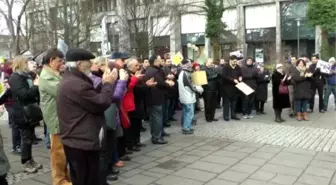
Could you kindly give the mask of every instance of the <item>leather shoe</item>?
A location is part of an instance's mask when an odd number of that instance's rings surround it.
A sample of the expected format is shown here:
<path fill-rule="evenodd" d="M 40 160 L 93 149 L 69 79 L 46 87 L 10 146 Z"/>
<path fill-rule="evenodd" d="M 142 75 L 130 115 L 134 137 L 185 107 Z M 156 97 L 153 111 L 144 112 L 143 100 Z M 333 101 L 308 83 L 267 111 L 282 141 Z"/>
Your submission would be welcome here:
<path fill-rule="evenodd" d="M 232 116 L 231 119 L 234 120 L 239 120 L 241 119 L 236 116 Z"/>
<path fill-rule="evenodd" d="M 230 119 L 228 118 L 224 118 L 225 121 L 230 121 Z"/>
<path fill-rule="evenodd" d="M 115 168 L 114 168 L 110 170 L 110 174 L 112 175 L 116 175 L 120 173 L 120 170 Z"/>
<path fill-rule="evenodd" d="M 215 118 L 214 118 L 211 120 L 215 122 L 219 120 Z"/>
<path fill-rule="evenodd" d="M 118 180 L 118 176 L 116 175 L 110 175 L 108 176 L 107 177 L 107 181 L 117 181 Z"/>
<path fill-rule="evenodd" d="M 125 156 L 120 157 L 120 160 L 125 161 L 131 161 L 131 158 L 129 156 L 125 155 Z"/>
<path fill-rule="evenodd" d="M 325 111 L 324 110 L 320 110 L 320 113 L 325 113 Z"/>
<path fill-rule="evenodd" d="M 141 151 L 140 147 L 134 146 L 136 147 L 132 147 L 131 150 L 137 152 Z"/>
<path fill-rule="evenodd" d="M 133 154 L 133 152 L 129 150 L 128 151 L 127 149 L 126 154 L 129 155 Z"/>
<path fill-rule="evenodd" d="M 170 137 L 170 134 L 169 134 L 165 132 L 163 132 L 162 135 L 162 137 Z"/>
<path fill-rule="evenodd" d="M 152 142 L 153 144 L 162 145 L 169 143 L 168 142 L 162 139 L 158 139 L 156 140 L 152 140 Z"/>
<path fill-rule="evenodd" d="M 137 143 L 136 146 L 139 147 L 146 147 L 146 144 L 141 143 Z"/>
<path fill-rule="evenodd" d="M 171 126 L 171 124 L 166 123 L 162 126 L 166 128 L 172 127 Z"/>
<path fill-rule="evenodd" d="M 173 117 L 168 120 L 170 121 L 176 121 L 178 120 Z"/>

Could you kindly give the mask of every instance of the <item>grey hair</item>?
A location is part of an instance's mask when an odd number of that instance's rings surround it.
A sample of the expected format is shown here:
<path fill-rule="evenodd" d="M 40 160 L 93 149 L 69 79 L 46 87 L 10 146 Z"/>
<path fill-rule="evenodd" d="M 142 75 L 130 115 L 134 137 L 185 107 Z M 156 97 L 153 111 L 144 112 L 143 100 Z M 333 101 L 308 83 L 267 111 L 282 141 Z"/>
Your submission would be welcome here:
<path fill-rule="evenodd" d="M 137 58 L 136 57 L 132 57 L 130 58 L 125 60 L 125 63 L 128 69 L 131 68 L 135 60 L 136 62 L 137 60 Z"/>

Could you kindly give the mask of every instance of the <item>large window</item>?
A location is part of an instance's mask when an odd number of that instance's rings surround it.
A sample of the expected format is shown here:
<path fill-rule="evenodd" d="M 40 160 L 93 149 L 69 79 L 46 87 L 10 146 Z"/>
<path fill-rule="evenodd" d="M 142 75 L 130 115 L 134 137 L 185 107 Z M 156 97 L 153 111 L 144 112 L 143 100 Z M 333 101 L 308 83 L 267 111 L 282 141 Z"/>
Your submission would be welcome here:
<path fill-rule="evenodd" d="M 306 17 L 307 10 L 308 6 L 308 2 L 306 1 L 295 1 L 293 2 L 283 2 L 281 5 L 281 19 L 282 39 L 285 40 L 297 40 L 298 36 L 298 30 L 300 39 L 315 39 L 315 31 L 314 27 L 310 26 Z M 300 25 L 298 28 L 298 22 L 299 21 Z"/>

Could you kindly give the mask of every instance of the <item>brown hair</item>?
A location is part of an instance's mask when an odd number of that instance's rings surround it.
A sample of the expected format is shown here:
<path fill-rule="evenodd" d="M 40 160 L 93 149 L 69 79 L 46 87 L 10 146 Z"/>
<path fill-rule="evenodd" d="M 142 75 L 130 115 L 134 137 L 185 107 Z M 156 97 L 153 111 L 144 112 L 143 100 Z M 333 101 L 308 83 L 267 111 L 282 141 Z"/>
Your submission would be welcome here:
<path fill-rule="evenodd" d="M 298 66 L 302 61 L 305 67 L 306 65 L 306 64 L 305 60 L 300 58 L 300 60 L 299 58 L 296 62 L 296 66 Z"/>

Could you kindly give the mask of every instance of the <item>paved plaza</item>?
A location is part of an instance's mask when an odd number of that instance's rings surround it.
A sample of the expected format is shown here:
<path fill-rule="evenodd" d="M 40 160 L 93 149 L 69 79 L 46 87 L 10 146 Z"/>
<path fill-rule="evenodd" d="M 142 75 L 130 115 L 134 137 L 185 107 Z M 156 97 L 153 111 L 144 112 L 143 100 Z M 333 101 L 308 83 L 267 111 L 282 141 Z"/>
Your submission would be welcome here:
<path fill-rule="evenodd" d="M 279 125 L 273 121 L 273 114 L 270 101 L 265 109 L 269 111 L 267 115 L 259 116 L 249 120 L 225 122 L 221 119 L 215 123 L 205 123 L 204 116 L 202 112 L 197 115 L 198 121 L 194 136 L 186 136 L 181 134 L 181 129 L 178 122 L 173 123 L 173 127 L 165 129 L 171 134 L 168 145 L 161 146 L 153 145 L 148 142 L 150 137 L 148 132 L 143 133 L 142 139 L 149 145 L 143 151 L 134 154 L 131 162 L 126 162 L 125 167 L 120 169 L 121 173 L 118 181 L 111 183 L 117 185 L 336 185 L 336 115 L 333 106 L 326 114 L 314 113 L 309 115 L 311 121 L 305 122 L 298 122 L 286 116 L 288 112 L 284 113 L 287 122 Z M 51 185 L 49 153 L 42 142 L 34 147 L 33 152 L 34 159 L 44 165 L 44 169 L 37 174 L 27 175 L 21 172 L 20 156 L 10 154 L 11 143 L 10 138 L 10 130 L 4 121 L 0 126 L 5 144 L 5 149 L 11 164 L 11 169 L 8 179 L 10 184 L 21 185 Z M 43 127 L 36 128 L 37 134 L 42 136 Z M 221 110 L 217 110 L 217 117 L 221 118 Z"/>

